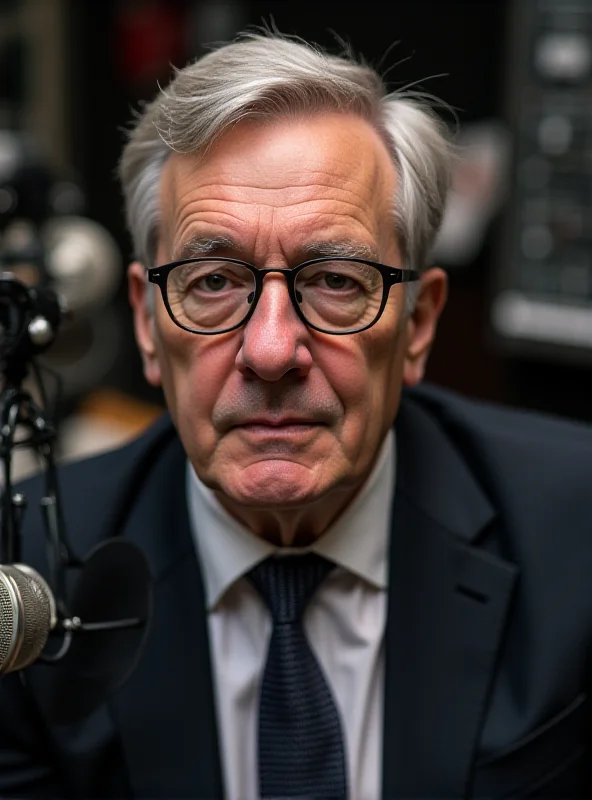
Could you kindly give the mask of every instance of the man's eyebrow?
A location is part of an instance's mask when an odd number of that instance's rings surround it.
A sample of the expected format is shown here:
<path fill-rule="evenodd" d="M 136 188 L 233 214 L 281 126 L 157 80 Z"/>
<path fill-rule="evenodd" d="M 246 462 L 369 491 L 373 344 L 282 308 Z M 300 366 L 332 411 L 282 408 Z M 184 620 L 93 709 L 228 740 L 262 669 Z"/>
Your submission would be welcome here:
<path fill-rule="evenodd" d="M 306 260 L 310 259 L 326 257 L 359 258 L 374 261 L 379 261 L 377 249 L 366 244 L 352 240 L 346 239 L 333 241 L 323 240 L 308 242 L 300 248 L 301 257 Z M 194 236 L 185 241 L 175 252 L 175 260 L 191 259 L 211 255 L 223 250 L 236 252 L 239 248 L 236 242 L 230 236 L 221 235 L 217 236 Z"/>
<path fill-rule="evenodd" d="M 193 258 L 197 258 L 215 253 L 221 250 L 232 250 L 236 249 L 236 244 L 232 238 L 221 235 L 212 237 L 204 236 L 196 236 L 192 237 L 183 243 L 175 253 L 175 260 L 180 260 Z"/>
<path fill-rule="evenodd" d="M 338 241 L 322 241 L 310 242 L 302 247 L 302 254 L 310 259 L 335 256 L 345 258 L 357 258 L 374 261 L 379 261 L 377 249 L 366 244 L 350 240 L 340 240 Z"/>

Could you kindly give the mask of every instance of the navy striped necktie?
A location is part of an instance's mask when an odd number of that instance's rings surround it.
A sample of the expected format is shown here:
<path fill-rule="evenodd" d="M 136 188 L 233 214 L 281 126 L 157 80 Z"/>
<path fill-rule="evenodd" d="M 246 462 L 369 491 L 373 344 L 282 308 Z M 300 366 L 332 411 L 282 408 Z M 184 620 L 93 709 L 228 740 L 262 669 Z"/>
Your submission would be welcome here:
<path fill-rule="evenodd" d="M 347 795 L 346 760 L 340 717 L 330 689 L 306 638 L 302 620 L 305 609 L 315 591 L 334 565 L 317 554 L 307 554 L 299 556 L 271 557 L 256 566 L 248 576 L 263 598 L 272 616 L 273 626 L 261 688 L 259 716 L 259 774 L 260 794 L 261 798 L 313 798 L 317 800 L 344 800 Z"/>

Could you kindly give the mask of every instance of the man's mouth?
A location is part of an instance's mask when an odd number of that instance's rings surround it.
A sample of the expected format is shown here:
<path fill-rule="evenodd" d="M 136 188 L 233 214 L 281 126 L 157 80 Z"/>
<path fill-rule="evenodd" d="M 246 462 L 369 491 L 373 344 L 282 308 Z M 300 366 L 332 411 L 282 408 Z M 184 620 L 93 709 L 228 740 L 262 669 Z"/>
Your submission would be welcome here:
<path fill-rule="evenodd" d="M 270 417 L 258 417 L 245 420 L 235 425 L 234 427 L 247 428 L 259 427 L 270 428 L 308 427 L 313 426 L 318 426 L 322 424 L 317 420 L 306 418 L 286 417 L 282 418 Z"/>
<path fill-rule="evenodd" d="M 322 427 L 327 425 L 316 420 L 290 417 L 284 418 L 255 418 L 244 421 L 236 425 L 232 429 L 249 438 L 274 440 L 303 438 L 312 434 Z"/>

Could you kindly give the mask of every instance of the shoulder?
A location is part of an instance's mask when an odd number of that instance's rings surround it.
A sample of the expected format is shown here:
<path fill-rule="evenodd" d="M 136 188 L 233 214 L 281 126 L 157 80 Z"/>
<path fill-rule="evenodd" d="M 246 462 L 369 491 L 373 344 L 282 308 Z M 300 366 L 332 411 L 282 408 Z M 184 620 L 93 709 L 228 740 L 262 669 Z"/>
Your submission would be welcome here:
<path fill-rule="evenodd" d="M 172 440 L 176 438 L 175 430 L 168 414 L 163 414 L 156 422 L 140 435 L 121 446 L 92 456 L 64 463 L 58 466 L 58 473 L 61 485 L 85 486 L 91 482 L 99 481 L 102 485 L 116 483 L 123 474 L 152 460 Z M 43 490 L 43 474 L 38 474 L 22 482 L 19 487 L 26 493 L 37 494 Z"/>
<path fill-rule="evenodd" d="M 84 551 L 99 540 L 115 533 L 118 526 L 117 519 L 123 515 L 149 474 L 167 462 L 183 463 L 183 451 L 175 429 L 168 414 L 165 414 L 140 436 L 121 447 L 95 456 L 60 465 L 57 470 L 57 486 L 67 532 L 72 532 L 75 552 L 80 548 Z M 18 485 L 17 489 L 25 495 L 27 505 L 23 527 L 24 554 L 35 560 L 45 527 L 40 502 L 46 491 L 44 474 L 40 473 Z"/>
<path fill-rule="evenodd" d="M 494 513 L 490 527 L 480 535 L 479 544 L 494 554 L 520 566 L 522 590 L 538 597 L 543 605 L 548 592 L 565 596 L 569 613 L 576 612 L 581 599 L 589 593 L 589 579 L 592 562 L 592 509 L 590 503 L 590 476 L 592 472 L 592 429 L 587 425 L 539 414 L 514 410 L 465 399 L 450 392 L 427 386 L 407 393 L 401 407 L 401 427 L 410 428 L 412 442 L 423 442 L 414 457 L 416 473 L 430 469 L 440 474 L 448 504 L 463 507 L 468 501 L 454 461 L 459 462 L 486 498 Z M 407 465 L 400 463 L 401 473 Z M 444 451 L 446 458 L 438 457 Z"/>
<path fill-rule="evenodd" d="M 538 552 L 543 562 L 546 549 L 556 554 L 558 544 L 569 554 L 572 543 L 580 553 L 587 552 L 586 563 L 592 558 L 590 491 L 590 476 L 592 472 L 592 426 L 545 415 L 511 409 L 466 399 L 435 387 L 425 386 L 406 393 L 402 406 L 403 416 L 410 424 L 422 428 L 430 426 L 449 443 L 499 514 L 504 536 L 524 546 L 524 552 Z M 454 492 L 451 477 L 448 481 L 450 493 Z M 431 457 L 424 449 L 423 459 Z M 446 469 L 446 465 L 440 462 L 440 469 Z"/>
<path fill-rule="evenodd" d="M 549 456 L 588 461 L 592 456 L 592 425 L 549 415 L 468 399 L 457 394 L 431 385 L 423 385 L 405 393 L 406 401 L 423 409 L 447 432 L 461 444 L 469 445 L 473 443 L 493 452 L 505 452 L 514 455 L 519 453 L 526 457 L 543 452 Z"/>

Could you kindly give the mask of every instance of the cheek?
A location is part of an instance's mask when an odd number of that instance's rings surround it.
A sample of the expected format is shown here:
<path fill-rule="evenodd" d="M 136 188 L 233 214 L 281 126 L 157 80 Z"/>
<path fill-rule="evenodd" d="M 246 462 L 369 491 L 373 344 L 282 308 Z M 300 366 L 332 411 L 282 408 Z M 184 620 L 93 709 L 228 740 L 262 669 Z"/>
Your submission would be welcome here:
<path fill-rule="evenodd" d="M 407 345 L 407 324 L 403 312 L 404 295 L 400 292 L 392 296 L 381 319 L 377 325 L 366 332 L 365 351 L 368 355 L 368 366 L 371 400 L 376 416 L 376 425 L 380 427 L 383 436 L 392 425 L 399 407 L 403 381 L 403 375 Z"/>
<path fill-rule="evenodd" d="M 354 337 L 335 337 L 335 343 L 325 354 L 325 373 L 344 406 L 343 434 L 345 441 L 349 440 L 351 446 L 364 449 L 372 449 L 391 425 L 397 410 L 400 395 L 402 372 L 402 346 L 395 332 L 383 333 L 371 329 Z"/>
<path fill-rule="evenodd" d="M 213 408 L 233 370 L 236 356 L 236 344 L 224 337 L 203 337 L 185 332 L 181 329 L 171 330 L 168 326 L 161 330 L 156 342 L 158 358 L 162 374 L 162 384 L 168 408 L 190 457 L 201 461 L 214 449 L 216 440 L 211 421 Z"/>

